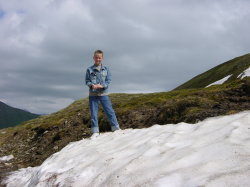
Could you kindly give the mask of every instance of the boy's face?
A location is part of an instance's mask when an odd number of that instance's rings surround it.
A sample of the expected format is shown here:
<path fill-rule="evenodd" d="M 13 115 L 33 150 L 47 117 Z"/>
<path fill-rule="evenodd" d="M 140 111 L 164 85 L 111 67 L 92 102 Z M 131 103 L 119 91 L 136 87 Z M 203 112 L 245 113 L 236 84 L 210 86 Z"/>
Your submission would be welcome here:
<path fill-rule="evenodd" d="M 103 59 L 103 55 L 100 53 L 96 53 L 93 58 L 96 66 L 99 66 L 101 63 Z"/>

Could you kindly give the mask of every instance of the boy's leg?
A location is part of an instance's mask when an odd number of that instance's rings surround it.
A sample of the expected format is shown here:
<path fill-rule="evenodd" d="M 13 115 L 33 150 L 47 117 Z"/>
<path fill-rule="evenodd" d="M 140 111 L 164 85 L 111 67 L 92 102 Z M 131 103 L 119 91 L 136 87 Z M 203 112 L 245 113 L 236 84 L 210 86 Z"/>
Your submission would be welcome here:
<path fill-rule="evenodd" d="M 99 100 L 98 96 L 89 96 L 89 104 L 91 116 L 91 132 L 94 133 L 99 133 L 98 118 L 98 110 Z"/>
<path fill-rule="evenodd" d="M 113 131 L 121 129 L 119 127 L 119 126 L 115 113 L 115 112 L 112 107 L 111 100 L 110 102 L 109 96 L 101 96 L 100 99 L 102 105 L 106 115 L 107 115 L 109 121 L 111 125 L 111 130 Z"/>

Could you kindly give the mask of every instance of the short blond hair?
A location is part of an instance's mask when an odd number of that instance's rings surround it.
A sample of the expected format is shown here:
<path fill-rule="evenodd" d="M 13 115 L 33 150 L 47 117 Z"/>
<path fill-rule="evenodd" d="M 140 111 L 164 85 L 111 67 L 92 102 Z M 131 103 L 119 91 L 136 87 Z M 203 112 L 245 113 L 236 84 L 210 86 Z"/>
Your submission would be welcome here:
<path fill-rule="evenodd" d="M 102 54 L 103 57 L 103 51 L 101 50 L 97 50 L 94 52 L 94 56 L 97 54 Z"/>

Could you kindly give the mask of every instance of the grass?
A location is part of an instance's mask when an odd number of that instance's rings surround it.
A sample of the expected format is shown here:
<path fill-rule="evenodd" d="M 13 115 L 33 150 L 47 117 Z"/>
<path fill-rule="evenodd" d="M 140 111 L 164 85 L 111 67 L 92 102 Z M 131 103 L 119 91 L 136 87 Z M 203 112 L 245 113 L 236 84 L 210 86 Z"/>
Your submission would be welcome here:
<path fill-rule="evenodd" d="M 110 94 L 111 99 L 114 107 L 121 115 L 130 111 L 148 107 L 156 107 L 160 104 L 166 102 L 170 100 L 176 100 L 176 102 L 180 100 L 188 98 L 189 102 L 197 103 L 201 108 L 204 103 L 209 103 L 214 104 L 215 100 L 217 96 L 212 94 L 213 93 L 239 87 L 242 83 L 240 79 L 226 84 L 216 85 L 206 88 L 184 89 L 167 92 L 163 92 L 142 94 L 130 94 L 120 93 Z M 41 116 L 35 119 L 24 122 L 20 125 L 11 128 L 3 129 L 0 132 L 7 132 L 4 134 L 0 133 L 0 142 L 7 134 L 24 129 L 33 129 L 37 127 L 42 126 L 45 130 L 53 126 L 58 126 L 62 125 L 66 121 L 74 117 L 79 114 L 84 116 L 88 122 L 89 115 L 88 102 L 88 98 L 84 98 L 74 102 L 67 107 L 57 112 L 53 113 L 49 115 Z M 198 111 L 197 107 L 189 109 L 191 113 L 194 110 Z M 206 98 L 201 99 L 198 101 L 200 97 L 206 95 Z M 250 78 L 244 78 L 247 80 Z"/>

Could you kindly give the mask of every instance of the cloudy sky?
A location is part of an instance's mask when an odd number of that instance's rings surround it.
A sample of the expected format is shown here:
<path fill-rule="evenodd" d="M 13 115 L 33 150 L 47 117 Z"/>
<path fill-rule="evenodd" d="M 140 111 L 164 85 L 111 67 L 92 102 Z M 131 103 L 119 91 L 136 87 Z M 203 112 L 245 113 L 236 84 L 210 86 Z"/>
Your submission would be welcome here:
<path fill-rule="evenodd" d="M 223 62 L 250 52 L 250 39 L 249 35 L 250 29 L 250 1 L 246 0 L 129 0 L 41 0 L 0 0 L 0 100 L 12 106 L 28 110 L 35 113 L 46 114 L 60 110 L 76 100 L 88 96 L 88 89 L 84 84 L 84 79 L 86 68 L 93 64 L 92 56 L 95 49 L 102 49 L 105 54 L 103 63 L 110 67 L 113 77 L 110 92 L 123 92 L 127 93 L 169 91 L 197 75 Z"/>

